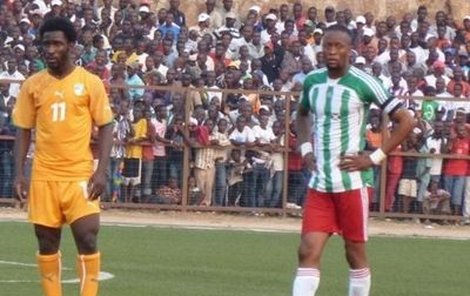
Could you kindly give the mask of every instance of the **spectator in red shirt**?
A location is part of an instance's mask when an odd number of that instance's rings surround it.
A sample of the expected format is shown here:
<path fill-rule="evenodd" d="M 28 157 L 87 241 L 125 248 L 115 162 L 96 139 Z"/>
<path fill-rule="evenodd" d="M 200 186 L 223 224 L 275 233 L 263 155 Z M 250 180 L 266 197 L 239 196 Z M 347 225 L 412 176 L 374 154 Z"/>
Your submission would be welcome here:
<path fill-rule="evenodd" d="M 401 177 L 403 166 L 403 161 L 401 156 L 388 155 L 387 160 L 388 160 L 387 167 L 387 180 L 386 184 L 385 207 L 385 211 L 389 212 L 392 211 L 393 207 L 396 197 L 395 195 L 398 184 Z M 393 152 L 400 152 L 402 149 L 400 144 Z"/>
<path fill-rule="evenodd" d="M 452 213 L 455 215 L 462 215 L 462 206 L 465 181 L 467 172 L 468 160 L 455 158 L 447 160 L 447 161 L 444 167 L 444 184 L 445 190 L 451 193 L 451 199 Z M 447 146 L 447 152 L 451 154 L 455 154 L 459 156 L 466 156 L 469 154 L 470 146 L 470 142 L 466 132 L 465 124 L 457 124 L 455 128 L 456 134 L 451 134 Z"/>
<path fill-rule="evenodd" d="M 303 13 L 303 8 L 301 3 L 298 2 L 294 4 L 293 9 L 293 15 L 295 22 L 296 29 L 299 30 L 303 29 L 306 19 L 305 15 Z"/>
<path fill-rule="evenodd" d="M 231 59 L 227 57 L 227 49 L 222 43 L 218 43 L 215 47 L 215 49 L 213 52 L 209 53 L 209 56 L 213 59 L 214 63 L 221 62 L 223 63 L 225 67 L 228 67 L 232 61 Z"/>
<path fill-rule="evenodd" d="M 290 131 L 288 137 L 288 144 L 290 151 L 288 154 L 288 207 L 293 208 L 300 207 L 303 203 L 303 199 L 307 189 L 305 176 L 304 175 L 304 166 L 300 152 L 297 149 L 297 137 L 294 123 L 290 123 Z"/>
<path fill-rule="evenodd" d="M 454 95 L 454 88 L 457 83 L 460 83 L 462 86 L 462 93 L 466 96 L 470 95 L 470 84 L 464 80 L 465 78 L 464 72 L 460 66 L 456 66 L 453 70 L 453 79 L 449 81 L 448 85 L 447 86 L 447 91 Z"/>

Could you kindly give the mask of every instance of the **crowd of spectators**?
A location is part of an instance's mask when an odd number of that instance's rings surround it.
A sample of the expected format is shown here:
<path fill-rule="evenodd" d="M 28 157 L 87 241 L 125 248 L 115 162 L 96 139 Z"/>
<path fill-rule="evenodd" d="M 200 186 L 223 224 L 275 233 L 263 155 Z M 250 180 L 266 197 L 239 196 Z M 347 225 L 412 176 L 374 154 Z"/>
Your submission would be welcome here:
<path fill-rule="evenodd" d="M 116 8 L 111 0 L 103 0 L 103 6 L 92 0 L 76 3 L 63 0 L 16 0 L 2 2 L 0 9 L 0 78 L 21 80 L 45 68 L 40 54 L 41 48 L 37 33 L 42 20 L 53 16 L 65 16 L 73 22 L 80 38 L 71 55 L 76 63 L 101 77 L 108 91 L 115 115 L 115 144 L 112 151 L 108 200 L 180 204 L 182 197 L 184 147 L 191 147 L 188 158 L 191 170 L 188 182 L 188 204 L 200 205 L 262 207 L 281 207 L 284 174 L 288 174 L 288 207 L 299 208 L 302 203 L 308 177 L 296 148 L 295 126 L 285 122 L 295 117 L 295 110 L 304 79 L 311 70 L 326 67 L 321 45 L 324 29 L 334 24 L 342 24 L 352 32 L 354 46 L 350 63 L 378 78 L 393 95 L 404 96 L 404 104 L 416 117 L 417 125 L 413 133 L 399 149 L 406 152 L 469 155 L 468 123 L 470 87 L 470 15 L 458 21 L 449 12 L 439 11 L 432 17 L 423 5 L 416 12 L 377 20 L 371 12 L 353 16 L 350 8 L 340 9 L 329 6 L 323 11 L 297 3 L 262 9 L 255 4 L 246 11 L 235 11 L 233 0 L 207 0 L 195 23 L 189 23 L 180 8 L 180 0 L 169 0 L 167 7 L 155 10 L 151 2 L 120 0 Z M 385 210 L 424 213 L 440 211 L 446 214 L 470 215 L 470 167 L 469 160 L 392 156 L 388 158 Z M 21 84 L 2 82 L 0 86 L 0 134 L 14 135 L 10 114 Z M 0 197 L 11 196 L 12 160 L 12 141 L 0 141 L 1 171 Z M 392 130 L 393 126 L 382 126 L 380 113 L 373 107 L 367 130 L 368 147 L 372 149 L 381 143 L 385 128 Z M 293 96 L 258 94 L 256 90 L 293 91 Z M 379 200 L 376 193 L 371 208 L 378 209 Z M 221 93 L 221 89 L 245 90 L 243 92 Z M 143 86 L 165 86 L 173 89 L 146 88 Z M 460 101 L 447 101 L 446 97 L 458 97 Z M 284 163 L 285 150 L 289 148 L 288 161 Z M 118 88 L 113 85 L 126 85 L 132 88 Z M 380 178 L 376 178 L 377 192 L 380 186 Z M 376 176 L 380 176 L 380 168 L 375 168 Z M 427 100 L 416 98 L 426 96 Z"/>

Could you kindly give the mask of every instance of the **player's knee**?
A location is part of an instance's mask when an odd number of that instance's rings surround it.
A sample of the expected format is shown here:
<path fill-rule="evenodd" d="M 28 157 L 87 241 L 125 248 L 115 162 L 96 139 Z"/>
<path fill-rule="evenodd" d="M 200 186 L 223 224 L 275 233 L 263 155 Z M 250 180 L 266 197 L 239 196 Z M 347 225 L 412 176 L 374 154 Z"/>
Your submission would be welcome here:
<path fill-rule="evenodd" d="M 319 265 L 319 254 L 317 254 L 316 250 L 313 243 L 311 241 L 307 240 L 302 240 L 298 249 L 298 258 L 299 262 L 303 263 L 307 263 L 315 265 Z"/>
<path fill-rule="evenodd" d="M 51 238 L 47 238 L 41 237 L 43 238 L 38 237 L 38 241 L 39 251 L 40 254 L 45 255 L 54 254 L 58 252 L 60 243 L 60 240 L 55 239 Z"/>
<path fill-rule="evenodd" d="M 77 247 L 80 254 L 91 254 L 96 253 L 97 249 L 97 233 L 95 232 L 87 232 L 77 238 Z"/>
<path fill-rule="evenodd" d="M 38 229 L 38 227 L 35 231 L 36 237 L 38 242 L 38 246 L 40 254 L 46 255 L 47 254 L 54 254 L 58 252 L 60 244 L 60 231 L 54 230 L 51 231 L 43 229 L 44 228 Z"/>
<path fill-rule="evenodd" d="M 346 258 L 351 268 L 355 269 L 360 268 L 367 266 L 367 258 L 364 244 L 354 243 L 350 243 L 346 242 L 345 245 Z"/>

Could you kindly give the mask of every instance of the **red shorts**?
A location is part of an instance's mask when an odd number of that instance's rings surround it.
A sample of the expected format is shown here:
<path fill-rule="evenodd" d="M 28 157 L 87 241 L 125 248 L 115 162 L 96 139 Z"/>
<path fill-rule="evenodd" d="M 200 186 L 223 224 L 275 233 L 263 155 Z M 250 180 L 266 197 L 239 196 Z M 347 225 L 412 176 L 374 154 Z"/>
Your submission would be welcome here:
<path fill-rule="evenodd" d="M 372 188 L 362 188 L 360 189 L 336 193 L 330 193 L 320 192 L 309 188 L 304 210 L 302 228 L 302 234 L 313 232 L 336 233 L 340 234 L 346 239 L 358 242 L 364 242 L 368 240 L 367 227 L 369 208 L 369 196 L 371 196 Z"/>

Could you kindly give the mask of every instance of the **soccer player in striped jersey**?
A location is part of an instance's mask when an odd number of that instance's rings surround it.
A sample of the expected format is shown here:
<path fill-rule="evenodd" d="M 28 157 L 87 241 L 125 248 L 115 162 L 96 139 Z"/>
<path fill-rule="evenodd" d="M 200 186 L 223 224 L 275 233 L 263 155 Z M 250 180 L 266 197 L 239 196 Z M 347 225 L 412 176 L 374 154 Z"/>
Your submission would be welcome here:
<path fill-rule="evenodd" d="M 330 236 L 334 233 L 342 234 L 345 244 L 346 258 L 350 267 L 349 286 L 349 296 L 364 296 L 369 295 L 371 279 L 366 251 L 368 209 L 372 183 L 373 185 L 372 166 L 380 163 L 387 155 L 391 151 L 406 138 L 414 124 L 410 113 L 402 107 L 400 101 L 388 94 L 384 87 L 376 79 L 355 67 L 349 64 L 352 42 L 350 32 L 342 25 L 333 25 L 327 29 L 323 42 L 323 49 L 328 67 L 311 72 L 305 79 L 303 92 L 296 119 L 300 150 L 305 163 L 313 172 L 304 209 L 301 240 L 298 252 L 299 263 L 293 286 L 293 296 L 311 296 L 315 294 L 320 282 L 320 261 L 323 250 Z M 371 154 L 364 153 L 367 115 L 369 107 L 373 102 L 380 107 L 399 126 L 385 142 Z M 314 150 L 311 142 L 312 136 L 312 118 L 313 120 Z"/>

